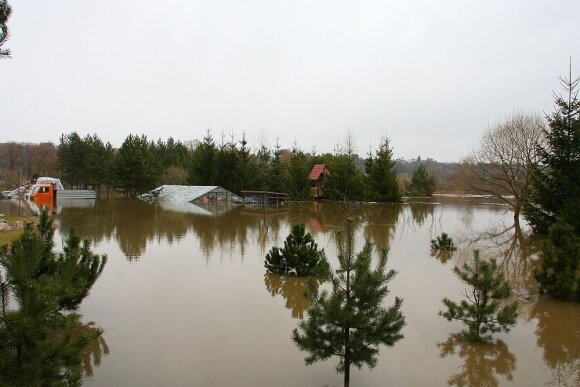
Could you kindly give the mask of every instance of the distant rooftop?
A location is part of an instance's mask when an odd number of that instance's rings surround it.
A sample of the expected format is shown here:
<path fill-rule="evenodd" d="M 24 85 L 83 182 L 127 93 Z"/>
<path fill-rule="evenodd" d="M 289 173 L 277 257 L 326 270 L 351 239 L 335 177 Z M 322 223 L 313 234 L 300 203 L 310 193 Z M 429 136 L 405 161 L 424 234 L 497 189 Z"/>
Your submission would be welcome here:
<path fill-rule="evenodd" d="M 309 180 L 314 181 L 316 181 L 320 179 L 321 175 L 325 172 L 326 166 L 325 164 L 316 164 L 313 168 L 309 176 Z"/>

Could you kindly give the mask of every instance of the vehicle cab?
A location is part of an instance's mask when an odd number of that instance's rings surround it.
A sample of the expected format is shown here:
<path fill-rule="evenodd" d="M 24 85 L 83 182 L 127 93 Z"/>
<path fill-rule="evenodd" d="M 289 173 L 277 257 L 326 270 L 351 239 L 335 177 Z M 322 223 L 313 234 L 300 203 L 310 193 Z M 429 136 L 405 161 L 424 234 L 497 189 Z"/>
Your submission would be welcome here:
<path fill-rule="evenodd" d="M 54 191 L 52 184 L 39 184 L 34 186 L 30 195 L 31 200 L 40 203 L 52 203 L 53 199 Z"/>

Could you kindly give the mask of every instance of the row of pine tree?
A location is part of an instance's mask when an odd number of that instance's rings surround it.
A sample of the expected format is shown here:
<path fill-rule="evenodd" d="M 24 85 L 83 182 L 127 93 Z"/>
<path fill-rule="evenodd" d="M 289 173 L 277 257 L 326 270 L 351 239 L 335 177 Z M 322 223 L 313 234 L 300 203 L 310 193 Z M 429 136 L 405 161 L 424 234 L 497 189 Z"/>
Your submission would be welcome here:
<path fill-rule="evenodd" d="M 309 174 L 314 164 L 326 164 L 330 172 L 325 183 L 325 196 L 338 200 L 368 200 L 384 202 L 400 202 L 402 193 L 397 178 L 392 149 L 387 138 L 382 138 L 377 150 L 369 155 L 363 164 L 349 145 L 345 150 L 332 153 L 319 154 L 305 153 L 295 146 L 290 150 L 282 149 L 277 143 L 272 150 L 263 145 L 256 150 L 251 150 L 244 134 L 239 142 L 232 137 L 217 142 L 209 131 L 196 146 L 187 145 L 172 138 L 155 142 L 142 135 L 129 135 L 119 149 L 114 149 L 110 143 L 105 143 L 96 135 L 81 137 L 75 132 L 62 136 L 58 148 L 58 164 L 62 180 L 71 187 L 104 186 L 121 189 L 129 196 L 133 197 L 163 184 L 218 185 L 238 194 L 242 190 L 263 190 L 289 193 L 294 200 L 305 200 L 311 197 Z M 426 173 L 425 168 L 418 168 L 418 175 L 414 177 L 409 191 L 418 196 L 431 196 L 435 183 Z"/>

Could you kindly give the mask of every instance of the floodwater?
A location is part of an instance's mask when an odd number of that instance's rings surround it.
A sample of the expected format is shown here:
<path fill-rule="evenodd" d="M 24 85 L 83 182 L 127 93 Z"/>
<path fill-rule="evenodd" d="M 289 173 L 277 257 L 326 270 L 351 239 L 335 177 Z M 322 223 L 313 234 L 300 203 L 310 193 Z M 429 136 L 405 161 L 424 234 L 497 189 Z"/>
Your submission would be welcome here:
<path fill-rule="evenodd" d="M 84 324 L 91 322 L 105 330 L 85 385 L 96 386 L 342 386 L 342 375 L 335 373 L 336 358 L 307 367 L 304 358 L 289 338 L 292 330 L 306 314 L 305 279 L 265 275 L 264 256 L 272 246 L 283 244 L 292 224 L 305 223 L 336 268 L 333 232 L 341 226 L 347 215 L 355 221 L 358 250 L 367 238 L 380 248 L 390 248 L 388 267 L 399 271 L 390 284 L 391 292 L 384 303 L 391 305 L 396 295 L 404 299 L 402 310 L 408 323 L 403 330 L 404 338 L 391 348 L 382 347 L 376 368 L 350 371 L 352 386 L 497 386 L 580 385 L 580 305 L 555 301 L 538 295 L 532 272 L 538 265 L 539 242 L 523 223 L 521 230 L 512 226 L 513 214 L 504 206 L 479 199 L 438 197 L 430 201 L 397 205 L 370 205 L 348 208 L 329 203 L 309 203 L 268 211 L 246 207 L 222 208 L 165 208 L 137 201 L 121 200 L 97 201 L 93 208 L 61 208 L 57 217 L 57 250 L 71 227 L 93 242 L 94 251 L 109 255 L 108 265 L 79 310 Z M 474 249 L 480 249 L 483 257 L 495 257 L 512 284 L 520 304 L 518 323 L 509 334 L 497 334 L 493 344 L 476 345 L 465 342 L 452 335 L 463 330 L 460 322 L 449 322 L 437 314 L 443 309 L 442 298 L 461 299 L 464 286 L 452 272 L 453 266 L 471 261 Z M 459 247 L 453 254 L 430 256 L 429 240 L 446 231 Z M 15 204 L 2 200 L 0 212 L 15 213 Z"/>

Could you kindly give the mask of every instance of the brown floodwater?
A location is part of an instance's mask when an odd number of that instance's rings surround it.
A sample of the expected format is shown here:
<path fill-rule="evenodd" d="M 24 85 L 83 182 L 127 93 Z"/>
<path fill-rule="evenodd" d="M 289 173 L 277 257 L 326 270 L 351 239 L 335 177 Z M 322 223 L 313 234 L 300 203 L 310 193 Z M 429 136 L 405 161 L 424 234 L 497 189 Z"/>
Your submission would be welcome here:
<path fill-rule="evenodd" d="M 98 200 L 94 206 L 58 209 L 57 250 L 71 228 L 92 241 L 94 251 L 109 256 L 107 267 L 80 308 L 82 324 L 104 328 L 104 333 L 84 382 L 89 386 L 342 386 L 342 375 L 335 373 L 336 358 L 310 366 L 304 365 L 304 356 L 290 340 L 291 331 L 306 314 L 308 303 L 303 294 L 307 287 L 306 279 L 265 275 L 264 256 L 272 246 L 281 245 L 293 224 L 304 222 L 333 265 L 337 267 L 333 234 L 350 215 L 356 228 L 357 248 L 367 239 L 380 248 L 390 248 L 388 267 L 398 271 L 385 302 L 392 305 L 395 295 L 404 299 L 402 310 L 408 323 L 403 330 L 404 338 L 391 348 L 382 347 L 376 368 L 352 369 L 351 386 L 502 386 L 580 385 L 580 305 L 556 301 L 538 295 L 533 275 L 541 243 L 522 222 L 522 229 L 512 226 L 513 215 L 504 205 L 475 198 L 437 197 L 432 200 L 398 205 L 367 205 L 349 208 L 330 203 L 305 203 L 269 211 L 248 207 L 225 208 L 185 206 L 169 208 L 131 200 Z M 453 336 L 464 328 L 457 322 L 450 323 L 437 314 L 443 309 L 442 298 L 461 299 L 464 286 L 452 272 L 453 266 L 471 261 L 474 249 L 480 249 L 483 257 L 495 257 L 512 284 L 520 304 L 518 324 L 508 334 L 497 334 L 495 342 L 485 345 L 469 344 Z M 458 245 L 456 253 L 431 256 L 429 240 L 446 231 Z M 17 214 L 17 201 L 1 201 L 0 212 Z"/>

